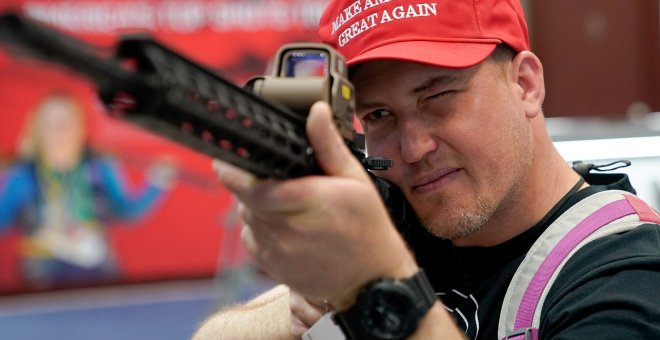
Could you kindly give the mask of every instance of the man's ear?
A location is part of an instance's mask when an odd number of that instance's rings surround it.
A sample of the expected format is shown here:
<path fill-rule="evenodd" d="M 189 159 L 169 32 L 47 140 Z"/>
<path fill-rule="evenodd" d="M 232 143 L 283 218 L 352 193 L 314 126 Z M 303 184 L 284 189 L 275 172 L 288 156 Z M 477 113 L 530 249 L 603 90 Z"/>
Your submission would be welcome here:
<path fill-rule="evenodd" d="M 545 95 L 545 89 L 543 71 L 543 67 L 540 61 L 536 55 L 529 51 L 524 51 L 517 54 L 511 62 L 511 69 L 516 88 L 516 92 L 523 106 L 525 113 L 528 118 L 534 118 L 542 112 L 542 106 Z"/>

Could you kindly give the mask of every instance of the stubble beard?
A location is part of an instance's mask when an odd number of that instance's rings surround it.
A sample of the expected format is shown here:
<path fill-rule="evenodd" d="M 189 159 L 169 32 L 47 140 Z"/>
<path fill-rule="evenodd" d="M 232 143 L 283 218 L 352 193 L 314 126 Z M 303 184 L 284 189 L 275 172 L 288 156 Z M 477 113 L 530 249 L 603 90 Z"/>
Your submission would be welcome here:
<path fill-rule="evenodd" d="M 417 212 L 419 220 L 431 234 L 443 239 L 456 240 L 468 237 L 480 231 L 498 215 L 509 210 L 520 200 L 522 187 L 519 181 L 523 176 L 523 170 L 526 166 L 510 169 L 510 175 L 505 183 L 500 183 L 501 187 L 509 188 L 500 195 L 476 195 L 466 204 L 458 205 L 452 204 L 453 197 L 443 195 L 433 196 L 426 198 L 426 205 L 430 207 L 436 207 L 436 209 L 430 209 L 425 212 Z M 519 157 L 525 160 L 518 163 L 523 164 L 531 163 L 531 158 L 525 157 Z"/>
<path fill-rule="evenodd" d="M 479 231 L 484 227 L 496 210 L 496 205 L 492 202 L 477 197 L 470 209 L 459 209 L 452 211 L 446 211 L 445 218 L 439 219 L 436 213 L 420 214 L 418 217 L 420 221 L 431 234 L 442 239 L 454 240 L 467 237 Z M 427 200 L 432 206 L 441 207 L 446 207 L 446 200 L 444 197 L 436 198 L 438 197 Z"/>
<path fill-rule="evenodd" d="M 510 210 L 520 201 L 523 187 L 519 181 L 523 178 L 524 170 L 532 161 L 531 155 L 525 157 L 521 154 L 519 165 L 525 165 L 511 170 L 511 175 L 506 183 L 502 183 L 502 187 L 509 187 L 501 196 L 476 195 L 467 206 L 455 206 L 450 208 L 450 197 L 444 195 L 426 198 L 427 206 L 438 208 L 421 213 L 417 211 L 419 220 L 431 234 L 443 239 L 454 240 L 468 237 L 480 231 L 497 215 Z"/>

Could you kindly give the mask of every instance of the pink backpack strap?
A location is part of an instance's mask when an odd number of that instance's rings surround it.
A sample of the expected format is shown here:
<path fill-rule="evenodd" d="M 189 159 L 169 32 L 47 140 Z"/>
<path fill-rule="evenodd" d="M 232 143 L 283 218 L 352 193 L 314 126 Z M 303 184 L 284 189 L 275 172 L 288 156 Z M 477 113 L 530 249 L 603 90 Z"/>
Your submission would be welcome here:
<path fill-rule="evenodd" d="M 644 202 L 632 194 L 623 191 L 611 190 L 594 194 L 582 200 L 562 214 L 556 221 L 552 223 L 532 246 L 515 273 L 506 293 L 499 320 L 498 339 L 538 339 L 538 331 L 542 306 L 546 296 L 555 279 L 569 258 L 582 247 L 597 238 L 630 230 L 644 223 L 660 223 L 660 215 Z"/>

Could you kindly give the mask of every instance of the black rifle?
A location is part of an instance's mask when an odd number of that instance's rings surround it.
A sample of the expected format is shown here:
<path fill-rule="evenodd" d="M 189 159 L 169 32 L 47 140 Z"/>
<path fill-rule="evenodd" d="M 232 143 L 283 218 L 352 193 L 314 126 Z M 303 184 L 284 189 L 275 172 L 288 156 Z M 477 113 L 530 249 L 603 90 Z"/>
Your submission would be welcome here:
<path fill-rule="evenodd" d="M 319 99 L 329 101 L 340 133 L 353 153 L 367 169 L 386 169 L 392 165 L 391 161 L 377 157 L 366 157 L 363 151 L 363 139 L 352 129 L 352 110 L 354 106 L 352 87 L 344 75 L 347 71 L 342 58 L 329 47 L 317 44 L 296 45 L 279 50 L 274 77 L 259 77 L 252 80 L 245 90 L 146 36 L 123 36 L 111 55 L 105 55 L 94 46 L 20 15 L 9 13 L 0 16 L 0 42 L 20 57 L 29 57 L 64 65 L 72 71 L 87 76 L 96 84 L 101 99 L 111 114 L 141 126 L 166 138 L 214 158 L 221 159 L 261 177 L 290 178 L 320 173 L 305 133 L 306 115 L 312 102 Z M 400 192 L 384 180 L 371 175 L 396 224 L 405 220 L 410 208 Z M 296 60 L 308 60 L 310 55 L 325 55 L 326 73 L 320 83 L 309 77 L 297 79 L 290 74 Z M 300 102 L 300 88 L 310 88 L 310 78 L 313 89 L 317 87 L 322 94 Z M 272 92 L 278 101 L 265 99 Z M 292 84 L 291 93 L 285 89 Z"/>
<path fill-rule="evenodd" d="M 222 78 L 217 74 L 201 66 L 146 36 L 126 36 L 121 39 L 114 55 L 102 57 L 95 47 L 31 20 L 14 14 L 6 14 L 0 17 L 0 39 L 5 41 L 10 50 L 18 49 L 18 53 L 64 65 L 74 72 L 87 76 L 97 85 L 100 97 L 111 113 L 204 154 L 224 160 L 262 177 L 291 178 L 319 172 L 305 134 L 306 113 L 309 106 L 298 112 L 276 102 L 267 100 Z M 384 169 L 390 165 L 386 160 L 365 157 L 360 144 L 360 136 L 349 132 L 342 135 L 353 152 L 370 169 Z M 345 130 L 349 124 L 352 132 L 352 111 L 347 117 L 335 117 L 338 125 Z M 295 84 L 298 80 L 288 77 L 286 84 Z M 301 51 L 317 44 L 298 46 Z M 291 93 L 289 97 L 297 97 L 298 93 Z M 309 83 L 302 80 L 302 87 Z"/>

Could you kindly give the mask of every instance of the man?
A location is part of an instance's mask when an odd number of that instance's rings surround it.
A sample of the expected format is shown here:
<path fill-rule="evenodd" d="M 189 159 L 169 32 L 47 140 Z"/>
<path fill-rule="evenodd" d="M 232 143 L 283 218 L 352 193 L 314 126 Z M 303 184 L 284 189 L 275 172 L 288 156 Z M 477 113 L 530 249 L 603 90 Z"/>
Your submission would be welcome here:
<path fill-rule="evenodd" d="M 284 285 L 243 306 L 233 307 L 209 319 L 197 333 L 197 338 L 297 338 L 320 317 L 324 300 L 335 313 L 335 319 L 351 338 L 413 338 L 418 339 L 495 338 L 506 288 L 531 245 L 559 216 L 585 197 L 611 188 L 632 189 L 624 176 L 585 174 L 598 185 L 589 186 L 557 153 L 544 127 L 542 104 L 545 96 L 542 65 L 530 50 L 523 13 L 517 0 L 461 1 L 332 1 L 322 17 L 319 31 L 323 41 L 336 47 L 347 58 L 358 101 L 357 114 L 364 128 L 369 153 L 394 160 L 394 167 L 376 174 L 396 185 L 414 209 L 423 228 L 414 221 L 400 228 L 407 244 L 389 219 L 368 176 L 351 156 L 332 127 L 329 108 L 317 103 L 311 110 L 306 129 L 325 176 L 313 176 L 287 181 L 261 180 L 219 161 L 215 168 L 224 185 L 242 200 L 243 240 L 258 265 Z M 656 224 L 645 224 L 629 232 L 608 236 L 586 245 L 565 265 L 545 300 L 539 331 L 540 338 L 657 338 L 660 334 L 660 298 L 654 292 L 660 277 L 660 250 Z M 427 298 L 426 278 L 419 268 L 423 268 L 439 301 Z M 414 305 L 405 305 L 408 294 L 413 296 Z M 403 313 L 396 311 L 399 302 L 407 308 Z"/>

